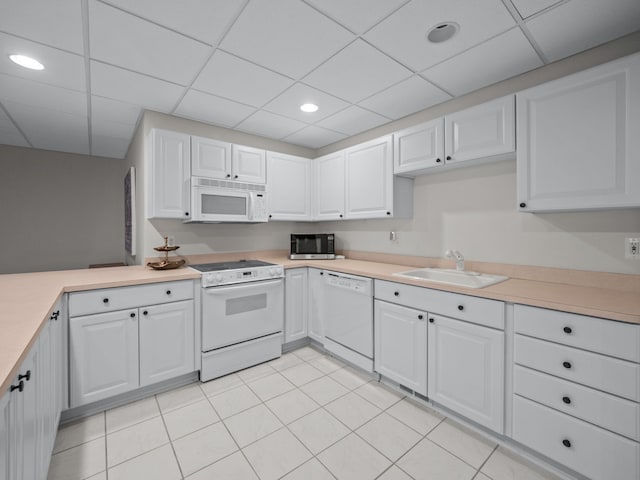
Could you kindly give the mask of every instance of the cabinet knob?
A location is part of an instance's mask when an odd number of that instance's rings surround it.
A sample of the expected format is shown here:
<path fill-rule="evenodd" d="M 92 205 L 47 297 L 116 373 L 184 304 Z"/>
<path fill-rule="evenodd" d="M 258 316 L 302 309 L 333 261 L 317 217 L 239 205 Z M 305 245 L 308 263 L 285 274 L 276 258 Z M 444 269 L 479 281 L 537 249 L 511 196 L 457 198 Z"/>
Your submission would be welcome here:
<path fill-rule="evenodd" d="M 22 392 L 24 389 L 24 383 L 25 382 L 21 381 L 17 384 L 19 385 L 11 385 L 10 390 L 12 393 L 14 390 L 18 390 L 20 392 Z"/>
<path fill-rule="evenodd" d="M 567 369 L 571 369 L 572 368 L 572 364 L 570 362 L 566 361 L 562 363 L 563 367 Z"/>
<path fill-rule="evenodd" d="M 446 160 L 450 160 L 453 158 L 450 156 L 446 156 Z"/>
<path fill-rule="evenodd" d="M 563 441 L 562 439 L 562 443 L 565 447 L 569 448 L 571 447 L 571 443 L 570 440 L 566 439 L 564 439 Z"/>
<path fill-rule="evenodd" d="M 237 179 L 238 177 L 238 175 L 234 175 L 234 179 Z"/>
<path fill-rule="evenodd" d="M 320 272 L 320 275 L 324 275 L 324 272 Z"/>
<path fill-rule="evenodd" d="M 230 178 L 231 176 L 232 175 L 228 174 L 227 173 L 226 178 Z"/>
<path fill-rule="evenodd" d="M 566 396 L 563 396 L 562 399 L 563 403 L 567 404 L 567 405 L 571 404 L 571 400 L 570 397 Z"/>
<path fill-rule="evenodd" d="M 520 208 L 524 208 L 526 207 L 526 203 L 522 202 L 519 204 Z"/>
<path fill-rule="evenodd" d="M 26 374 L 19 374 L 18 376 L 18 380 L 26 379 L 24 380 L 29 381 L 30 381 L 31 377 L 31 370 L 27 370 Z"/>
<path fill-rule="evenodd" d="M 171 290 L 167 290 L 166 293 L 166 295 L 171 295 L 172 291 Z"/>
<path fill-rule="evenodd" d="M 143 313 L 143 315 L 147 316 L 148 315 L 148 311 L 146 310 L 144 310 Z"/>
<path fill-rule="evenodd" d="M 566 325 L 563 329 L 564 333 L 569 334 L 573 333 L 572 332 L 572 328 L 567 326 Z"/>
<path fill-rule="evenodd" d="M 342 218 L 343 218 L 343 214 L 339 214 L 339 217 Z"/>
<path fill-rule="evenodd" d="M 398 297 L 400 293 L 398 292 L 400 291 L 395 291 L 394 294 L 394 296 Z"/>
<path fill-rule="evenodd" d="M 388 215 L 391 215 L 391 212 L 387 211 L 386 214 L 386 215 L 390 216 Z"/>
<path fill-rule="evenodd" d="M 462 305 L 458 305 L 458 307 L 457 307 L 459 311 L 463 311 L 464 310 L 464 306 Z"/>
<path fill-rule="evenodd" d="M 437 163 L 440 163 L 441 161 L 440 157 L 439 159 L 438 157 L 436 160 Z"/>
<path fill-rule="evenodd" d="M 422 320 L 423 319 L 423 315 L 421 314 L 419 314 L 418 317 L 419 320 Z"/>
<path fill-rule="evenodd" d="M 268 218 L 272 218 L 272 214 L 269 214 Z"/>
<path fill-rule="evenodd" d="M 107 304 L 108 302 L 109 304 L 109 298 L 105 298 L 107 297 L 103 298 L 103 303 Z"/>
<path fill-rule="evenodd" d="M 134 313 L 130 313 L 130 317 L 133 318 L 135 318 L 136 314 Z"/>
<path fill-rule="evenodd" d="M 435 319 L 433 318 L 429 318 L 429 322 L 432 323 L 436 322 L 435 321 Z"/>
<path fill-rule="evenodd" d="M 185 212 L 185 216 L 188 217 L 189 216 L 189 212 Z"/>

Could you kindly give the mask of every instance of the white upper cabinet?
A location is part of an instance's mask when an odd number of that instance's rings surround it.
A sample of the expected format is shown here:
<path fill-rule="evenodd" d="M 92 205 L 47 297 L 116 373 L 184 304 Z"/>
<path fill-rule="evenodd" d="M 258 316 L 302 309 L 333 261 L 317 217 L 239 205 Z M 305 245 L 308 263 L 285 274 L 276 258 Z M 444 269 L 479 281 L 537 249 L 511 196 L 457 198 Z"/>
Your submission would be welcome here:
<path fill-rule="evenodd" d="M 190 135 L 163 130 L 153 129 L 150 135 L 150 145 L 151 157 L 148 163 L 149 175 L 147 205 L 147 218 L 174 218 L 183 219 L 188 218 L 190 194 L 191 158 Z"/>
<path fill-rule="evenodd" d="M 312 161 L 306 158 L 272 152 L 267 152 L 267 176 L 269 220 L 307 221 L 312 220 Z"/>
<path fill-rule="evenodd" d="M 517 161 L 518 201 L 520 210 L 533 212 L 632 207 L 640 206 L 640 58 L 637 54 L 522 91 L 517 96 L 518 118 L 518 150 Z"/>
<path fill-rule="evenodd" d="M 251 183 L 266 184 L 266 154 L 265 150 L 233 144 L 232 149 L 232 166 L 231 179 L 237 181 Z"/>
<path fill-rule="evenodd" d="M 515 113 L 514 96 L 510 95 L 445 116 L 445 162 L 449 164 L 483 158 L 498 158 L 515 154 Z"/>
<path fill-rule="evenodd" d="M 315 177 L 315 213 L 314 218 L 317 220 L 338 220 L 344 218 L 345 208 L 345 151 L 340 151 L 335 153 L 320 157 L 313 161 Z"/>
<path fill-rule="evenodd" d="M 491 161 L 509 158 L 515 156 L 515 112 L 514 95 L 503 97 L 394 133 L 394 174 L 411 176 L 438 171 L 440 169 L 430 170 L 434 167 L 453 166 L 465 161 Z"/>
<path fill-rule="evenodd" d="M 438 118 L 438 119 L 403 130 L 394 134 L 394 174 L 409 173 L 444 164 L 444 118 Z"/>
<path fill-rule="evenodd" d="M 196 176 L 221 179 L 227 179 L 231 178 L 231 154 L 232 144 L 207 138 L 193 136 L 191 139 L 191 175 Z"/>

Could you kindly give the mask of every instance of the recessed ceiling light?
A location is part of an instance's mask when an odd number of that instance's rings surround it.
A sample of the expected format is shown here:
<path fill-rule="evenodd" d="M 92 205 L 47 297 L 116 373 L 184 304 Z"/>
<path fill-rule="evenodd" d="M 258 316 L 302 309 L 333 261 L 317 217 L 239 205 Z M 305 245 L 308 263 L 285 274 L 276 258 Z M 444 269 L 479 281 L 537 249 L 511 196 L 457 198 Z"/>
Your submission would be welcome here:
<path fill-rule="evenodd" d="M 440 43 L 444 42 L 448 40 L 458 33 L 460 27 L 457 23 L 453 22 L 444 22 L 436 25 L 429 29 L 426 36 L 429 42 L 434 43 Z"/>
<path fill-rule="evenodd" d="M 316 112 L 318 110 L 318 106 L 314 104 L 310 103 L 306 103 L 302 105 L 301 104 L 300 108 L 303 112 L 310 113 Z"/>
<path fill-rule="evenodd" d="M 43 70 L 45 66 L 38 61 L 30 57 L 18 54 L 14 54 L 9 56 L 10 60 L 19 65 L 23 67 L 35 70 Z"/>

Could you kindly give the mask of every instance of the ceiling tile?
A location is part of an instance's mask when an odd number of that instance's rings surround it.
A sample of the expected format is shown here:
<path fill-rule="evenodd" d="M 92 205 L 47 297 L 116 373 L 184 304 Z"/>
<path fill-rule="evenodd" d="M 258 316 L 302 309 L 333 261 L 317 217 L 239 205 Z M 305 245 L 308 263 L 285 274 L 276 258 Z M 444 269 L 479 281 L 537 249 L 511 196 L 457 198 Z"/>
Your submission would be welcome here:
<path fill-rule="evenodd" d="M 444 0 L 412 0 L 368 32 L 364 37 L 368 41 L 413 70 L 420 71 L 467 49 L 515 25 L 515 21 L 500 0 L 476 0 L 472 2 Z M 426 40 L 426 35 L 429 29 L 443 22 L 457 22 L 460 26 L 460 30 L 456 36 L 446 42 L 434 45 Z"/>
<path fill-rule="evenodd" d="M 193 90 L 189 90 L 175 110 L 175 114 L 204 122 L 227 127 L 232 127 L 255 111 L 254 108 L 229 100 Z"/>
<path fill-rule="evenodd" d="M 317 65 L 331 56 L 353 40 L 354 36 L 348 31 L 309 6 L 297 0 L 271 0 L 265 1 L 250 2 L 221 43 L 221 48 L 248 60 L 293 78 L 298 79 Z"/>
<path fill-rule="evenodd" d="M 318 126 L 322 127 L 349 135 L 353 135 L 370 129 L 389 122 L 389 119 L 377 114 L 356 106 L 352 106 L 328 118 L 317 123 Z"/>
<path fill-rule="evenodd" d="M 365 42 L 358 39 L 315 70 L 302 80 L 306 83 L 350 102 L 356 102 L 388 87 L 412 75 L 412 72 Z"/>
<path fill-rule="evenodd" d="M 0 108 L 0 144 L 28 147 L 29 145 L 25 138 L 24 138 L 20 132 L 11 121 L 2 108 Z"/>
<path fill-rule="evenodd" d="M 555 61 L 570 55 L 583 51 L 637 30 L 640 25 L 640 1 L 636 0 L 576 0 L 571 1 L 538 16 L 527 22 L 526 26 L 544 53 L 550 61 Z"/>
<path fill-rule="evenodd" d="M 439 103 L 451 98 L 451 96 L 416 74 L 408 79 L 401 82 L 359 103 L 363 107 L 392 119 L 397 119 Z"/>
<path fill-rule="evenodd" d="M 304 123 L 278 115 L 263 111 L 258 111 L 250 117 L 245 120 L 236 127 L 239 130 L 271 138 L 280 139 L 289 135 L 305 127 Z"/>
<path fill-rule="evenodd" d="M 91 92 L 96 95 L 143 106 L 147 109 L 163 112 L 170 112 L 174 107 L 184 92 L 184 87 L 132 72 L 93 61 L 91 61 Z"/>
<path fill-rule="evenodd" d="M 6 101 L 8 100 L 17 103 L 59 111 L 81 116 L 87 116 L 87 97 L 86 93 L 61 88 L 49 85 L 0 74 L 0 100 Z"/>
<path fill-rule="evenodd" d="M 136 125 L 140 116 L 142 110 L 140 106 L 127 103 L 107 98 L 92 95 L 91 100 L 91 113 L 93 121 L 108 122 L 116 122 L 131 125 Z"/>
<path fill-rule="evenodd" d="M 84 154 L 89 154 L 89 145 L 87 117 L 79 116 L 57 111 L 34 107 L 12 102 L 3 102 L 8 112 L 25 134 L 30 143 L 36 148 Z"/>
<path fill-rule="evenodd" d="M 226 30 L 231 24 L 246 2 L 242 1 L 216 0 L 183 0 L 178 2 L 173 0 L 108 0 L 109 4 L 113 5 L 171 29 L 194 38 L 211 45 L 215 45 Z"/>
<path fill-rule="evenodd" d="M 0 33 L 0 72 L 22 78 L 79 91 L 86 91 L 85 74 L 85 63 L 83 57 L 6 34 Z M 46 68 L 39 71 L 27 69 L 12 62 L 9 58 L 9 54 L 23 54 L 39 60 Z"/>
<path fill-rule="evenodd" d="M 353 32 L 358 34 L 362 34 L 407 1 L 405 0 L 304 0 L 309 4 L 321 11 Z"/>
<path fill-rule="evenodd" d="M 518 12 L 523 19 L 531 16 L 553 5 L 558 4 L 565 0 L 511 0 L 512 4 L 517 8 Z"/>
<path fill-rule="evenodd" d="M 312 125 L 307 127 L 284 138 L 283 141 L 294 144 L 316 149 L 341 140 L 347 137 L 346 135 Z"/>
<path fill-rule="evenodd" d="M 297 83 L 268 104 L 263 108 L 265 110 L 295 119 L 307 123 L 312 123 L 331 115 L 342 109 L 346 108 L 349 104 L 339 99 L 304 84 Z M 305 103 L 313 103 L 319 106 L 318 112 L 310 113 L 305 113 L 300 110 L 300 106 Z"/>
<path fill-rule="evenodd" d="M 211 52 L 211 47 L 94 0 L 90 4 L 90 52 L 91 58 L 183 85 L 188 85 L 194 79 Z"/>
<path fill-rule="evenodd" d="M 91 127 L 92 135 L 100 135 L 107 136 L 111 138 L 116 138 L 129 141 L 135 133 L 136 125 L 97 119 L 92 117 Z"/>
<path fill-rule="evenodd" d="M 54 1 L 48 0 L 12 0 L 2 2 L 0 21 L 0 30 L 39 42 L 79 54 L 83 54 L 83 36 L 81 6 L 81 0 Z"/>
<path fill-rule="evenodd" d="M 130 137 L 127 139 L 117 138 L 113 138 L 105 135 L 93 134 L 91 147 L 92 151 L 92 155 L 116 158 L 121 159 L 125 157 L 130 143 Z"/>
<path fill-rule="evenodd" d="M 544 64 L 519 28 L 515 28 L 509 31 L 422 72 L 423 76 L 456 96 L 461 95 L 539 67 Z M 470 75 L 471 70 L 474 74 Z"/>
<path fill-rule="evenodd" d="M 202 71 L 192 86 L 196 89 L 222 97 L 257 107 L 262 106 L 292 84 L 293 80 L 224 52 L 217 50 Z"/>

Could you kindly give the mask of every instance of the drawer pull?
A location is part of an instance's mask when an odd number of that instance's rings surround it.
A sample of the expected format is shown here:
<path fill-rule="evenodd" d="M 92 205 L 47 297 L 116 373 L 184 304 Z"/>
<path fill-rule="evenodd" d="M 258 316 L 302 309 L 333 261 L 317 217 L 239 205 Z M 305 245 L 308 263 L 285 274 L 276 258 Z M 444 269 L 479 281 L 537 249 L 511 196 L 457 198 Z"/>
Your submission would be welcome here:
<path fill-rule="evenodd" d="M 134 313 L 130 313 L 130 317 L 133 318 L 135 318 L 136 314 Z"/>
<path fill-rule="evenodd" d="M 571 447 L 571 443 L 570 440 L 566 439 L 565 438 L 562 442 L 562 443 L 565 447 L 569 448 Z"/>
<path fill-rule="evenodd" d="M 571 369 L 572 368 L 572 364 L 569 362 L 566 361 L 562 363 L 563 367 L 567 369 Z"/>
<path fill-rule="evenodd" d="M 463 311 L 464 310 L 464 306 L 462 305 L 458 305 L 458 307 L 457 307 L 459 311 Z"/>
<path fill-rule="evenodd" d="M 419 320 L 422 320 L 423 319 L 423 315 L 421 314 L 419 314 L 418 317 Z"/>
<path fill-rule="evenodd" d="M 18 379 L 19 381 L 23 379 L 27 380 L 25 381 L 30 381 L 31 377 L 31 370 L 27 370 L 26 374 L 20 374 L 18 375 Z"/>
<path fill-rule="evenodd" d="M 22 381 L 20 381 L 18 385 L 11 385 L 10 390 L 10 392 L 14 392 L 12 391 L 17 390 L 21 393 L 24 389 L 24 382 Z"/>
<path fill-rule="evenodd" d="M 109 304 L 109 298 L 105 297 L 104 299 L 103 297 L 103 303 L 107 304 L 108 302 Z"/>
<path fill-rule="evenodd" d="M 146 310 L 144 310 L 143 313 L 143 315 L 147 316 L 148 315 L 148 311 Z"/>
<path fill-rule="evenodd" d="M 568 405 L 569 404 L 571 404 L 571 400 L 570 397 L 566 396 L 563 396 L 562 399 L 563 402 Z"/>
<path fill-rule="evenodd" d="M 399 296 L 399 291 L 395 291 L 394 294 L 394 296 L 397 296 L 395 297 Z"/>
<path fill-rule="evenodd" d="M 573 333 L 572 332 L 572 328 L 567 326 L 566 325 L 563 329 L 564 333 L 569 334 Z"/>
<path fill-rule="evenodd" d="M 166 293 L 166 295 L 171 295 L 172 291 L 171 293 L 171 290 L 167 290 Z"/>
<path fill-rule="evenodd" d="M 429 322 L 432 323 L 436 322 L 435 321 L 434 318 L 429 318 Z"/>

